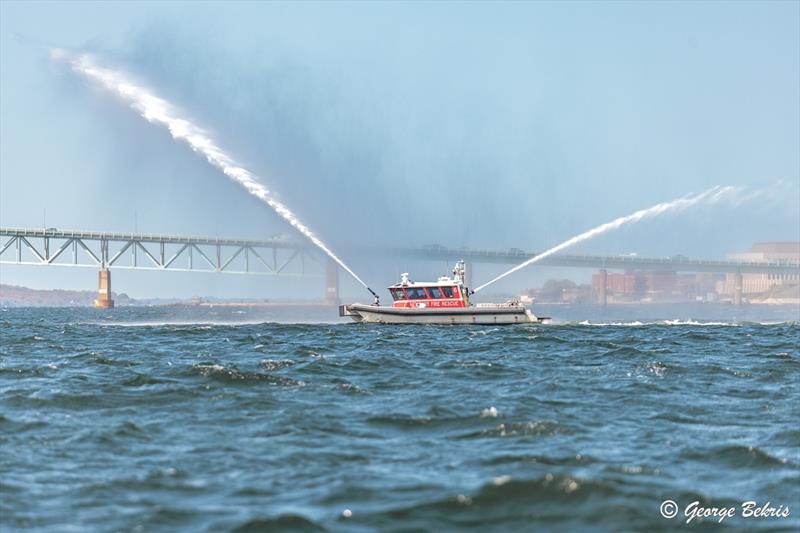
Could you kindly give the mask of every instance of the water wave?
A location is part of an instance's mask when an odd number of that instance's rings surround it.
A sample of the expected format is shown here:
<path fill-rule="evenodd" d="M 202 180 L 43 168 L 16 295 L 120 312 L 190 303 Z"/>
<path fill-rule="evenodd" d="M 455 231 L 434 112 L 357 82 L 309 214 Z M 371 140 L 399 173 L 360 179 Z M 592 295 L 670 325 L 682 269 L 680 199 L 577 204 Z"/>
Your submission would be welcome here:
<path fill-rule="evenodd" d="M 276 385 L 291 386 L 303 386 L 307 384 L 302 381 L 267 373 L 242 371 L 234 366 L 226 366 L 216 363 L 199 363 L 191 366 L 192 373 L 207 377 L 227 383 L 251 383 L 262 382 Z"/>
<path fill-rule="evenodd" d="M 273 517 L 261 517 L 251 518 L 235 526 L 231 531 L 234 533 L 260 533 L 266 531 L 309 532 L 315 532 L 328 531 L 323 526 L 303 516 L 295 514 L 283 514 Z"/>
<path fill-rule="evenodd" d="M 632 327 L 567 324 L 550 327 L 398 327 L 261 323 L 253 325 L 165 325 L 129 328 L 97 325 L 95 310 L 12 310 L 4 314 L 0 346 L 0 509 L 5 530 L 107 530 L 182 531 L 281 530 L 381 531 L 385 530 L 572 531 L 663 530 L 676 524 L 662 518 L 657 509 L 662 500 L 738 506 L 742 497 L 791 505 L 800 474 L 797 420 L 800 329 L 794 324 L 726 326 L 648 323 Z M 120 322 L 163 322 L 178 311 L 192 318 L 220 318 L 215 309 L 118 309 L 102 314 Z M 794 513 L 788 519 L 758 522 L 763 530 L 797 530 L 800 520 Z M 732 521 L 727 528 L 745 530 L 752 524 Z"/>
<path fill-rule="evenodd" d="M 684 458 L 696 460 L 700 459 L 723 463 L 731 467 L 742 468 L 754 468 L 780 466 L 784 466 L 790 463 L 788 458 L 774 456 L 756 446 L 738 445 L 728 445 L 716 447 L 710 450 L 700 450 L 694 449 L 684 450 L 681 454 Z"/>

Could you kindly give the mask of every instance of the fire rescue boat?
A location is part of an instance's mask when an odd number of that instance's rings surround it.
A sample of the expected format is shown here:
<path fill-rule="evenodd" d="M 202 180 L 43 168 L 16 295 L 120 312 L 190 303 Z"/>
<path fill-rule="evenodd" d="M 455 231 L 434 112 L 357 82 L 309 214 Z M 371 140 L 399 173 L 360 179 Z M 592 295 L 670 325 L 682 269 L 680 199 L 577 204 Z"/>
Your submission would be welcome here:
<path fill-rule="evenodd" d="M 415 323 L 426 324 L 491 324 L 540 323 L 550 318 L 538 317 L 516 300 L 511 300 L 501 304 L 491 304 L 487 303 L 471 304 L 469 300 L 469 288 L 465 286 L 465 267 L 463 261 L 459 261 L 453 270 L 453 277 L 442 276 L 435 282 L 412 282 L 408 273 L 402 273 L 400 283 L 387 287 L 393 299 L 392 306 L 381 306 L 377 295 L 372 305 L 355 303 L 339 306 L 339 316 L 349 317 L 358 322 L 405 324 Z"/>

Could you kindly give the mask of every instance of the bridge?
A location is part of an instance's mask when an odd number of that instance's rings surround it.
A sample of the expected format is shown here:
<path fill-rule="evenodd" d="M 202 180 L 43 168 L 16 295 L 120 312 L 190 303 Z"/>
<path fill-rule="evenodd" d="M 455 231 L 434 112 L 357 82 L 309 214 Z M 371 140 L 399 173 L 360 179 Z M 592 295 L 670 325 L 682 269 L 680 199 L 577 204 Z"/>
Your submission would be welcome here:
<path fill-rule="evenodd" d="M 782 274 L 796 274 L 800 265 L 798 261 L 741 261 L 702 259 L 694 259 L 679 255 L 665 258 L 642 257 L 635 255 L 583 255 L 555 254 L 538 261 L 536 265 L 581 268 L 688 272 Z M 426 246 L 421 248 L 375 249 L 385 254 L 395 254 L 403 257 L 423 259 L 455 261 L 461 259 L 470 262 L 516 265 L 536 256 L 540 252 L 527 252 L 517 249 L 511 249 L 506 251 L 460 248 L 456 249 L 437 246 Z"/>
<path fill-rule="evenodd" d="M 49 229 L 33 229 L 0 227 L 0 239 L 4 240 L 0 249 L 0 263 L 51 266 L 90 267 L 99 269 L 98 298 L 95 302 L 96 307 L 113 307 L 110 269 L 128 269 L 197 272 L 216 272 L 232 274 L 297 276 L 315 276 L 314 271 L 306 268 L 307 262 L 325 266 L 327 281 L 326 299 L 332 302 L 338 299 L 338 272 L 333 264 L 324 262 L 312 247 L 280 239 L 263 240 L 223 239 L 212 237 L 133 233 L 115 233 Z"/>
<path fill-rule="evenodd" d="M 777 261 L 742 261 L 703 259 L 694 259 L 681 255 L 664 258 L 652 257 L 642 257 L 635 255 L 587 255 L 555 254 L 544 258 L 535 264 L 542 266 L 548 266 L 599 269 L 601 278 L 598 297 L 599 303 L 605 306 L 607 302 L 607 273 L 608 269 L 666 272 L 697 272 L 733 274 L 733 299 L 736 306 L 743 302 L 743 274 L 772 274 L 778 276 L 791 276 L 795 279 L 800 279 L 800 262 L 787 260 Z M 536 256 L 538 252 L 528 252 L 514 248 L 507 250 L 485 250 L 462 248 L 449 248 L 439 245 L 429 245 L 419 248 L 402 248 L 383 250 L 383 254 L 396 254 L 402 257 L 435 260 L 456 261 L 460 259 L 471 262 L 517 265 Z M 469 276 L 472 269 L 467 267 L 467 285 L 472 286 Z"/>
<path fill-rule="evenodd" d="M 325 301 L 332 303 L 338 301 L 338 266 L 310 244 L 279 239 L 259 240 L 225 239 L 203 236 L 181 236 L 161 234 L 94 232 L 88 231 L 0 227 L 0 263 L 13 264 L 86 267 L 99 268 L 97 307 L 112 307 L 110 269 L 134 269 L 262 275 L 301 276 L 321 276 L 317 268 L 307 269 L 307 263 L 324 268 L 326 281 Z M 739 261 L 689 258 L 684 256 L 665 258 L 643 257 L 631 255 L 586 255 L 554 254 L 536 264 L 546 266 L 600 269 L 604 281 L 608 269 L 661 271 L 666 272 L 704 272 L 733 274 L 735 278 L 734 302 L 741 303 L 742 274 L 769 274 L 797 276 L 800 271 L 800 261 Z M 462 259 L 469 263 L 518 264 L 538 254 L 518 249 L 501 250 L 485 250 L 428 245 L 421 247 L 383 247 L 370 250 L 383 256 L 452 262 Z M 605 304 L 604 283 L 600 291 L 600 301 Z"/>

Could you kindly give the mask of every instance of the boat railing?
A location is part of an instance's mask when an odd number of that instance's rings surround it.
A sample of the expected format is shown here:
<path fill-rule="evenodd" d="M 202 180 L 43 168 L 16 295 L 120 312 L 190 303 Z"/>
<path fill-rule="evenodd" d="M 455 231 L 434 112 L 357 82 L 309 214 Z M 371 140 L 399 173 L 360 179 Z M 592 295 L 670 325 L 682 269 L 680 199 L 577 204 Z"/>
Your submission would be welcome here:
<path fill-rule="evenodd" d="M 486 308 L 507 307 L 518 307 L 521 305 L 519 301 L 515 300 L 510 300 L 503 303 L 476 303 L 474 307 L 481 308 Z"/>

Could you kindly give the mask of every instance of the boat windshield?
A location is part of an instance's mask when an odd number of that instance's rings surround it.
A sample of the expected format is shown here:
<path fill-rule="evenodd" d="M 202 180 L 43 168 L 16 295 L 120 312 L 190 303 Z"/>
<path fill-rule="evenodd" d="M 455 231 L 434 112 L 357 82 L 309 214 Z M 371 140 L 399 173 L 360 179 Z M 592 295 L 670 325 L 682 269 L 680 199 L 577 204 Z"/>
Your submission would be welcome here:
<path fill-rule="evenodd" d="M 390 289 L 390 293 L 391 292 L 394 299 L 395 300 L 405 300 L 406 296 L 403 290 L 404 289 Z"/>
<path fill-rule="evenodd" d="M 409 299 L 426 299 L 428 298 L 424 288 L 407 288 L 406 290 Z"/>
<path fill-rule="evenodd" d="M 408 287 L 404 289 L 400 288 L 393 288 L 389 289 L 392 296 L 395 301 L 404 300 L 444 299 L 459 298 L 458 288 L 451 286 L 441 286 L 439 287 L 427 287 L 427 289 L 422 287 Z"/>

